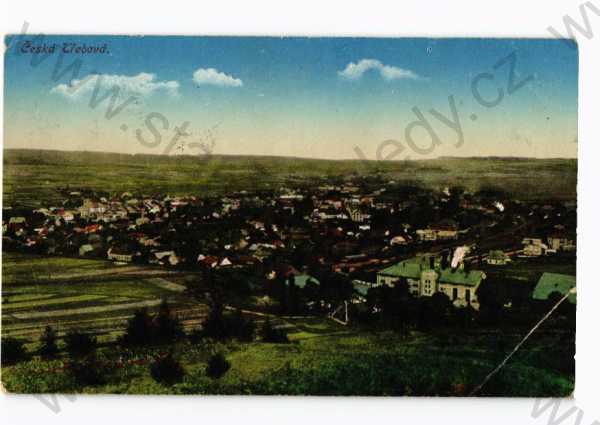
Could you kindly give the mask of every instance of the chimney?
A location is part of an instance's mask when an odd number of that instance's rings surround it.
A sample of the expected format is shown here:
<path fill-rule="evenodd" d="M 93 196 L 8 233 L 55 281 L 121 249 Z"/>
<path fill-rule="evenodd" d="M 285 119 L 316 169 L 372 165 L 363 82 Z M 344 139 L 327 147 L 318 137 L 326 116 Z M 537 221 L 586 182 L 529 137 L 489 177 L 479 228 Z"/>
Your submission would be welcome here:
<path fill-rule="evenodd" d="M 435 257 L 436 256 L 432 255 L 429 257 L 429 261 L 430 269 L 435 269 Z"/>

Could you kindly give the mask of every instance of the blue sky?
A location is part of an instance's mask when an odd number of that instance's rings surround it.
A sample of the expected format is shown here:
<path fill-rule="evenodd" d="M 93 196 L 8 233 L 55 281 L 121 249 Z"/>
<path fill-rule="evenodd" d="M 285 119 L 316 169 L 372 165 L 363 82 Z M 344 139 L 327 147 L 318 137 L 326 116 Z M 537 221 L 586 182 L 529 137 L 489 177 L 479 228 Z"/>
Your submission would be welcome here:
<path fill-rule="evenodd" d="M 356 147 L 366 157 L 375 159 L 381 142 L 392 138 L 407 149 L 393 159 L 432 157 L 445 155 L 464 156 L 510 155 L 540 157 L 576 157 L 578 51 L 561 40 L 333 38 L 52 36 L 43 39 L 8 37 L 6 42 L 12 46 L 5 53 L 5 147 L 157 153 L 166 152 L 176 126 L 188 121 L 187 136 L 179 140 L 180 149 L 169 153 L 195 153 L 189 144 L 205 140 L 209 129 L 215 140 L 214 152 L 222 154 L 283 155 L 340 159 L 357 158 Z M 117 105 L 134 95 L 137 100 L 110 120 L 105 118 L 108 99 L 93 108 L 88 106 L 98 79 L 101 74 L 100 97 L 115 84 L 121 89 Z M 421 125 L 410 133 L 417 151 L 406 140 L 406 127 L 418 118 L 413 108 L 417 107 L 439 139 L 436 145 Z M 57 44 L 56 50 L 37 66 L 23 41 L 31 41 L 31 46 Z M 92 46 L 107 46 L 108 53 L 60 54 L 62 43 Z M 509 94 L 510 60 L 494 70 L 494 64 L 514 53 L 514 83 L 531 76 L 524 86 Z M 477 88 L 483 99 L 495 99 L 500 88 L 504 97 L 493 107 L 485 107 L 474 94 L 471 84 L 484 72 L 489 76 L 478 80 Z M 52 75 L 61 59 L 63 69 L 79 58 L 82 65 L 77 77 L 68 72 L 59 77 Z M 148 114 L 157 112 L 169 122 L 163 129 L 162 120 L 152 121 L 161 138 L 155 138 L 147 124 Z M 73 81 L 92 76 L 75 91 L 68 90 Z M 136 129 L 149 141 L 154 146 L 143 145 L 136 136 Z M 454 127 L 433 115 L 431 109 L 446 117 Z M 448 96 L 454 97 L 457 116 L 453 115 Z M 461 133 L 463 144 L 456 148 Z"/>

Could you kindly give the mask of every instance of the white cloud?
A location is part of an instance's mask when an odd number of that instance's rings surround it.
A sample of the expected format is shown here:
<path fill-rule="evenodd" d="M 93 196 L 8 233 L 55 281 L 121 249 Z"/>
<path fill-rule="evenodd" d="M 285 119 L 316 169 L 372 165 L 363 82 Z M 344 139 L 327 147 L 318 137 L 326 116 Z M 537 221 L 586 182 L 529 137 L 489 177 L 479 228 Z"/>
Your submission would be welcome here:
<path fill-rule="evenodd" d="M 362 59 L 356 63 L 350 62 L 343 71 L 338 71 L 338 75 L 346 79 L 353 80 L 357 80 L 361 78 L 364 73 L 370 70 L 374 70 L 378 71 L 383 79 L 390 81 L 400 79 L 419 79 L 420 77 L 412 71 L 410 70 L 384 64 L 380 61 L 375 59 Z"/>
<path fill-rule="evenodd" d="M 226 74 L 217 70 L 213 68 L 200 68 L 194 72 L 193 76 L 193 80 L 196 84 L 201 85 L 212 85 L 224 87 L 239 87 L 243 86 L 242 80 Z"/>
<path fill-rule="evenodd" d="M 134 76 L 102 74 L 90 75 L 80 80 L 75 78 L 68 84 L 60 84 L 52 88 L 50 92 L 58 94 L 72 100 L 77 100 L 83 98 L 87 99 L 94 90 L 99 86 L 99 95 L 102 95 L 115 86 L 119 88 L 119 96 L 124 96 L 147 97 L 156 93 L 165 93 L 169 96 L 174 97 L 179 97 L 179 83 L 176 81 L 163 81 L 157 80 L 154 74 L 142 72 Z"/>

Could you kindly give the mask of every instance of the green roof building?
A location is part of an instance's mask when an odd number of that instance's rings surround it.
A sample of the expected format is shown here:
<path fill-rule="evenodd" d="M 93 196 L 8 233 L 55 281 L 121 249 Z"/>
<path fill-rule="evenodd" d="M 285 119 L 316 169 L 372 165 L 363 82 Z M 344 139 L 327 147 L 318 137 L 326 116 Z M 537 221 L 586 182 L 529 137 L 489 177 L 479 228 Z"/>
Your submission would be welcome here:
<path fill-rule="evenodd" d="M 576 287 L 576 276 L 553 273 L 544 273 L 541 277 L 533 292 L 533 298 L 536 300 L 547 300 L 552 293 L 557 293 L 564 295 L 572 289 Z M 568 298 L 569 302 L 576 305 L 576 293 L 572 293 Z"/>
<path fill-rule="evenodd" d="M 301 275 L 296 275 L 294 278 L 294 283 L 300 288 L 304 288 L 309 282 L 317 285 L 321 285 L 320 284 L 319 280 L 312 276 L 305 274 L 299 274 Z"/>
<path fill-rule="evenodd" d="M 486 258 L 486 262 L 491 265 L 506 265 L 510 260 L 510 258 L 503 251 L 499 250 L 491 250 Z"/>
<path fill-rule="evenodd" d="M 407 281 L 410 293 L 416 296 L 431 296 L 437 292 L 445 293 L 457 307 L 470 305 L 476 309 L 480 307 L 475 293 L 486 276 L 484 272 L 477 270 L 467 271 L 462 267 L 457 268 L 443 267 L 437 256 L 425 255 L 403 261 L 379 271 L 377 275 L 377 284 L 391 286 L 404 279 Z"/>

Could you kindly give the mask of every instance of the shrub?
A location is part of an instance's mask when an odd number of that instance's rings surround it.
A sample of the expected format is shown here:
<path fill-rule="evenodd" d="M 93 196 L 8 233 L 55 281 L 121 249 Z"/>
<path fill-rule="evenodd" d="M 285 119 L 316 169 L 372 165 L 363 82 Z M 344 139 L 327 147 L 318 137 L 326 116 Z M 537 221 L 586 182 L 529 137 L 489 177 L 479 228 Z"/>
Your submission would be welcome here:
<path fill-rule="evenodd" d="M 202 323 L 202 332 L 203 336 L 217 340 L 222 340 L 226 339 L 230 337 L 230 333 L 221 310 L 219 309 L 211 309 L 211 310 L 207 318 Z"/>
<path fill-rule="evenodd" d="M 23 342 L 15 338 L 10 337 L 6 337 L 1 339 L 1 362 L 2 366 L 12 365 L 20 361 L 25 360 L 27 356 L 25 350 L 23 346 Z"/>
<path fill-rule="evenodd" d="M 242 311 L 238 309 L 234 315 L 230 319 L 226 321 L 226 327 L 229 328 L 231 334 L 241 341 L 248 342 L 253 342 L 256 328 L 254 321 L 250 318 L 244 318 Z"/>
<path fill-rule="evenodd" d="M 143 308 L 136 311 L 131 319 L 129 319 L 125 333 L 120 341 L 121 344 L 127 346 L 142 346 L 151 344 L 153 337 L 153 330 L 152 321 L 147 308 Z"/>
<path fill-rule="evenodd" d="M 287 334 L 282 328 L 278 328 L 273 326 L 269 318 L 267 318 L 263 324 L 261 331 L 262 340 L 266 342 L 277 343 L 285 343 L 289 342 Z"/>
<path fill-rule="evenodd" d="M 44 332 L 40 338 L 40 343 L 39 354 L 45 359 L 50 359 L 56 356 L 58 352 L 58 348 L 56 342 L 56 333 L 51 326 L 46 326 Z"/>
<path fill-rule="evenodd" d="M 231 367 L 230 363 L 221 352 L 216 352 L 209 358 L 206 370 L 206 375 L 213 379 L 218 379 L 222 377 Z"/>
<path fill-rule="evenodd" d="M 162 344 L 172 342 L 180 338 L 184 335 L 183 329 L 181 323 L 178 318 L 173 316 L 166 300 L 163 300 L 160 306 L 159 311 L 153 322 L 156 342 Z"/>
<path fill-rule="evenodd" d="M 181 382 L 185 374 L 185 371 L 179 362 L 173 358 L 172 354 L 168 354 L 167 356 L 157 359 L 150 367 L 150 372 L 152 377 L 155 381 L 164 385 L 172 385 L 178 382 Z"/>
<path fill-rule="evenodd" d="M 68 371 L 78 386 L 97 386 L 106 384 L 108 380 L 103 366 L 94 358 L 89 358 L 82 360 L 77 360 L 71 363 Z"/>
<path fill-rule="evenodd" d="M 96 348 L 97 343 L 96 338 L 88 334 L 82 333 L 78 331 L 71 331 L 66 334 L 64 339 L 66 344 L 66 349 L 70 356 L 75 357 L 83 357 L 88 355 L 94 352 Z"/>

